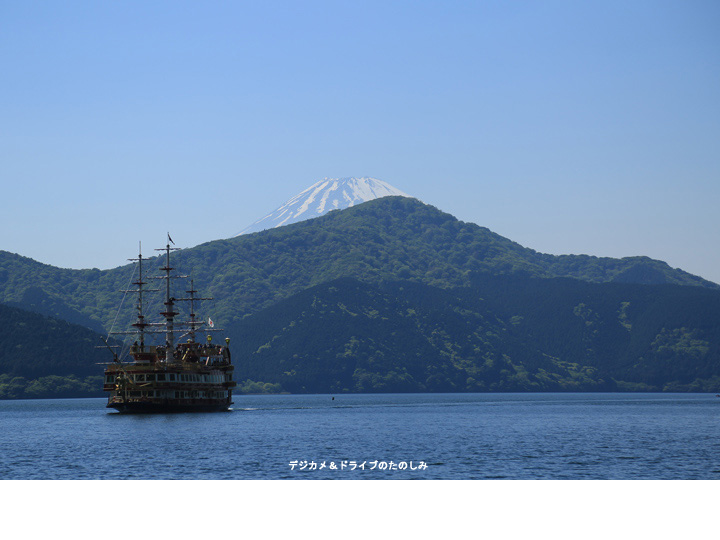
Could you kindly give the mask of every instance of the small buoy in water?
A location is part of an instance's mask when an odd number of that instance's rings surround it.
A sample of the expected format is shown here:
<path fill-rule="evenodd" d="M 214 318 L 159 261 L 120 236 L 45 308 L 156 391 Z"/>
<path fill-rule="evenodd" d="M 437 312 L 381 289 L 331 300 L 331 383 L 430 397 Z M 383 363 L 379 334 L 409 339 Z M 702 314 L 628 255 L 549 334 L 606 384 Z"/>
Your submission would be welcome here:
<path fill-rule="evenodd" d="M 332 400 L 334 400 L 335 399 L 333 395 Z"/>

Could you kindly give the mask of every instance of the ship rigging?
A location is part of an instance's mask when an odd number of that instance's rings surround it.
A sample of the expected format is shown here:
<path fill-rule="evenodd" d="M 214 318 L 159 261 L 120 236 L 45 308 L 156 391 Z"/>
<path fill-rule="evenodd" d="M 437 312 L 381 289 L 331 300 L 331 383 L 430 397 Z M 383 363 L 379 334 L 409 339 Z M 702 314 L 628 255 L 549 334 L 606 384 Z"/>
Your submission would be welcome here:
<path fill-rule="evenodd" d="M 143 273 L 143 258 L 141 248 L 137 259 L 129 259 L 137 262 L 138 278 L 131 284 L 137 287 L 123 292 L 137 294 L 137 315 L 131 331 L 111 332 L 111 335 L 136 336 L 129 352 L 129 361 L 125 362 L 113 352 L 114 360 L 105 369 L 104 391 L 109 392 L 107 407 L 123 413 L 227 411 L 232 403 L 232 389 L 236 384 L 232 378 L 234 368 L 232 364 L 228 337 L 223 345 L 213 344 L 210 332 L 218 332 L 222 329 L 207 328 L 204 320 L 198 318 L 196 312 L 197 302 L 212 299 L 198 296 L 192 279 L 185 298 L 175 298 L 172 294 L 172 281 L 189 277 L 172 274 L 171 253 L 179 249 L 170 245 L 172 241 L 169 234 L 166 246 L 156 251 L 165 251 L 165 260 L 161 275 L 146 278 Z M 144 312 L 145 293 L 158 292 L 162 289 L 147 289 L 145 279 L 164 280 L 164 309 L 160 314 L 164 320 L 157 323 L 147 322 Z M 178 321 L 177 302 L 189 302 L 189 321 Z M 164 344 L 148 345 L 148 336 L 165 336 Z M 198 342 L 195 337 L 201 330 L 208 333 L 205 343 Z M 178 333 L 183 334 L 176 340 Z"/>

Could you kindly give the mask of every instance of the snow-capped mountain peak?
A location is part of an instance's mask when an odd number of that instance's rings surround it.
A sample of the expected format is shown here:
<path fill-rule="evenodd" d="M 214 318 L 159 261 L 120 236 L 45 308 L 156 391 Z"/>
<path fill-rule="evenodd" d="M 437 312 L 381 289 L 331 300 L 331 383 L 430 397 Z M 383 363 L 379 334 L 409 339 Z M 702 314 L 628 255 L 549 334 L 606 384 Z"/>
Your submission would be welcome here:
<path fill-rule="evenodd" d="M 244 229 L 235 236 L 251 233 L 282 226 L 312 218 L 318 217 L 336 209 L 344 209 L 371 200 L 387 196 L 410 196 L 383 181 L 366 177 L 360 178 L 348 177 L 346 178 L 326 178 L 314 184 L 289 200 L 277 209 Z"/>

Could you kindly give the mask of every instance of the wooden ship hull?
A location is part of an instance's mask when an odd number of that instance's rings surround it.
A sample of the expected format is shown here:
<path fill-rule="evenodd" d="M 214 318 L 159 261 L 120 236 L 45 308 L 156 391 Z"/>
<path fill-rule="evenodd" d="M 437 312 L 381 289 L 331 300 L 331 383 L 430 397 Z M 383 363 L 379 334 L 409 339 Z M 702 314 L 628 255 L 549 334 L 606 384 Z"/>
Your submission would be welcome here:
<path fill-rule="evenodd" d="M 126 365 L 120 364 L 110 364 L 105 371 L 104 390 L 110 393 L 107 406 L 123 413 L 204 412 L 227 411 L 232 404 L 232 389 L 236 383 L 232 380 L 233 366 L 229 363 L 207 366 L 197 362 L 184 362 L 166 365 L 160 361 L 144 365 L 139 363 Z"/>
<path fill-rule="evenodd" d="M 209 412 L 230 412 L 229 405 L 225 404 L 200 403 L 195 400 L 187 400 L 187 404 L 177 400 L 174 402 L 153 403 L 135 402 L 110 404 L 106 407 L 116 409 L 119 413 L 126 414 L 169 414 L 174 413 Z"/>

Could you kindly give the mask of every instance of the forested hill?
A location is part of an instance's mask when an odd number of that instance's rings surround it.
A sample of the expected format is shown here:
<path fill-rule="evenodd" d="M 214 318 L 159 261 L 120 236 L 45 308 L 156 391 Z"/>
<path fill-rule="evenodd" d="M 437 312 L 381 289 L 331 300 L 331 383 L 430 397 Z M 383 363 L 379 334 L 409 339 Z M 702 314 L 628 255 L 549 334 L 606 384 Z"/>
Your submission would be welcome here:
<path fill-rule="evenodd" d="M 462 221 L 411 198 L 387 197 L 286 227 L 204 244 L 174 253 L 173 265 L 180 274 L 190 274 L 200 295 L 215 297 L 196 311 L 201 318 L 211 317 L 230 336 L 241 389 L 248 391 L 333 392 L 565 391 L 632 390 L 720 391 L 720 286 L 646 257 L 616 259 L 585 256 L 540 254 L 476 225 Z M 103 370 L 94 363 L 110 360 L 109 352 L 94 349 L 100 338 L 88 328 L 104 332 L 126 329 L 135 313 L 135 298 L 125 298 L 122 290 L 130 287 L 137 268 L 129 265 L 106 271 L 60 269 L 17 255 L 0 251 L 0 313 L 6 320 L 0 327 L 0 397 L 42 397 L 96 393 L 101 386 L 86 377 L 99 377 Z M 152 318 L 163 310 L 161 293 L 148 294 L 145 313 Z M 156 257 L 143 266 L 155 276 L 163 262 Z M 176 295 L 184 295 L 186 284 L 177 283 Z"/>
<path fill-rule="evenodd" d="M 113 355 L 106 349 L 97 349 L 103 345 L 99 335 L 85 327 L 0 304 L 0 399 L 15 398 L 85 397 L 102 395 L 102 367 L 96 364 L 110 361 Z"/>
<path fill-rule="evenodd" d="M 403 197 L 385 197 L 308 221 L 250 235 L 210 242 L 177 252 L 173 263 L 180 271 L 194 275 L 196 289 L 216 299 L 211 306 L 213 318 L 228 324 L 310 287 L 339 278 L 348 277 L 374 284 L 398 280 L 412 281 L 440 288 L 467 286 L 473 274 L 516 275 L 545 278 L 568 277 L 591 282 L 662 283 L 698 286 L 717 289 L 718 285 L 646 257 L 634 257 L 618 259 L 570 255 L 557 256 L 538 253 L 500 236 L 483 227 L 461 221 L 417 200 Z M 0 301 L 106 331 L 115 318 L 122 296 L 121 289 L 126 288 L 134 270 L 129 266 L 104 271 L 59 269 L 5 252 L 0 252 Z M 161 311 L 160 298 L 149 306 L 148 313 Z M 161 266 L 156 258 L 154 268 Z M 129 322 L 121 317 L 120 324 Z"/>
<path fill-rule="evenodd" d="M 318 393 L 365 392 L 583 391 L 720 391 L 720 292 L 691 287 L 585 283 L 569 279 L 540 279 L 521 276 L 477 275 L 466 288 L 441 289 L 414 282 L 398 282 L 373 285 L 346 278 L 313 287 L 246 318 L 228 329 L 238 358 L 238 379 L 254 381 L 251 388 Z"/>

